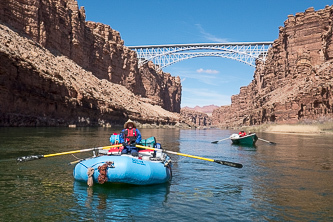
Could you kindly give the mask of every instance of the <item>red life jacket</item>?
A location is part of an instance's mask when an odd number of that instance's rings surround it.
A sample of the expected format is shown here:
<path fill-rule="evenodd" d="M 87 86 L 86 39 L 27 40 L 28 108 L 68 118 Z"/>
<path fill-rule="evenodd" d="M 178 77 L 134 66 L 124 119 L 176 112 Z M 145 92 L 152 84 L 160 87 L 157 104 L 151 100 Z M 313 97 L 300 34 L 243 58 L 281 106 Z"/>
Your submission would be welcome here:
<path fill-rule="evenodd" d="M 239 136 L 241 137 L 246 136 L 246 133 L 244 132 L 239 132 Z"/>
<path fill-rule="evenodd" d="M 126 129 L 124 133 L 124 138 L 125 142 L 127 142 L 129 144 L 136 141 L 137 137 L 137 135 L 136 128 L 131 128 L 133 129 Z"/>

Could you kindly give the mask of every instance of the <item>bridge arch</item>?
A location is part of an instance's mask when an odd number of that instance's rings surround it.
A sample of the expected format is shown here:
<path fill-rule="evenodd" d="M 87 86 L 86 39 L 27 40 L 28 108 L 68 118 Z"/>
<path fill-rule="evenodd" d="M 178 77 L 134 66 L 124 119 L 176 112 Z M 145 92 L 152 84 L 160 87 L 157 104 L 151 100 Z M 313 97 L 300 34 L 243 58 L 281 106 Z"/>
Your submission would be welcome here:
<path fill-rule="evenodd" d="M 257 58 L 265 62 L 267 55 L 268 50 L 272 45 L 273 42 L 240 42 L 238 43 L 209 43 L 187 44 L 161 45 L 133 46 L 127 47 L 137 52 L 136 53 L 139 60 L 139 66 L 151 61 L 161 69 L 181 61 L 192 58 L 201 57 L 219 57 L 231 59 L 241 62 L 251 66 L 255 67 L 255 62 Z"/>

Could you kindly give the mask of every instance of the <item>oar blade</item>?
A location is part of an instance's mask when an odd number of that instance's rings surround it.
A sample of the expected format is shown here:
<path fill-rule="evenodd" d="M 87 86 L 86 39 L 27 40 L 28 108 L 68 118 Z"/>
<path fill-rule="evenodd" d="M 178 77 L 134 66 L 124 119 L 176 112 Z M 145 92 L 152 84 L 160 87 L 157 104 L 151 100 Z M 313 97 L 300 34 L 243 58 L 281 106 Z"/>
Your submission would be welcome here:
<path fill-rule="evenodd" d="M 214 160 L 214 162 L 224 165 L 232 167 L 241 168 L 243 167 L 243 165 L 239 163 L 230 162 L 226 161 L 218 160 Z"/>
<path fill-rule="evenodd" d="M 32 155 L 30 156 L 25 156 L 17 158 L 17 162 L 23 162 L 30 161 L 43 158 L 45 156 L 43 155 Z"/>
<path fill-rule="evenodd" d="M 214 143 L 215 144 L 219 142 L 220 141 L 213 141 L 210 143 Z"/>

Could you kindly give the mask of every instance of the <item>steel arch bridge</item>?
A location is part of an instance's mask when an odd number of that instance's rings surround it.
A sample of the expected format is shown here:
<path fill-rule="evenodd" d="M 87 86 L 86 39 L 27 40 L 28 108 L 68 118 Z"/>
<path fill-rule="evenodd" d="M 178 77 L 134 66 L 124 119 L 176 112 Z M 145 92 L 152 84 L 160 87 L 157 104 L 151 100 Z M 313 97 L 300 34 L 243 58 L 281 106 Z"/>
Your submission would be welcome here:
<path fill-rule="evenodd" d="M 231 59 L 241 62 L 251 66 L 255 67 L 255 62 L 257 58 L 265 62 L 268 50 L 272 45 L 273 42 L 235 42 L 233 43 L 209 43 L 187 44 L 154 45 L 138 46 L 130 46 L 128 47 L 136 52 L 139 60 L 139 66 L 151 61 L 156 65 L 158 65 L 158 69 L 164 68 L 173 64 L 187 59 L 199 57 L 219 57 Z"/>

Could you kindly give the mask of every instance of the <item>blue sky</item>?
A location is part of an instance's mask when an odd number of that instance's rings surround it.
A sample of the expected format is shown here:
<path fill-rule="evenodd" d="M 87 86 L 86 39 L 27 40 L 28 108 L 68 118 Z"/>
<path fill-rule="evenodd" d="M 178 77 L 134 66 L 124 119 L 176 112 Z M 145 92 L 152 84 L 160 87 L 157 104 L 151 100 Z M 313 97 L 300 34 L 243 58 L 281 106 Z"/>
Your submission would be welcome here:
<path fill-rule="evenodd" d="M 85 7 L 87 21 L 101 22 L 108 25 L 113 29 L 119 31 L 126 46 L 199 43 L 232 42 L 248 42 L 273 41 L 278 38 L 278 28 L 283 25 L 289 14 L 294 15 L 298 12 L 303 12 L 311 6 L 317 10 L 322 9 L 327 5 L 332 5 L 333 1 L 325 0 L 116 0 L 78 0 L 79 6 Z M 214 57 L 200 57 L 176 63 L 163 69 L 164 72 L 168 72 L 173 76 L 180 76 L 182 83 L 182 107 L 204 106 L 213 104 L 219 106 L 231 104 L 231 96 L 239 93 L 240 87 L 248 85 L 253 80 L 254 67 L 229 59 Z"/>

